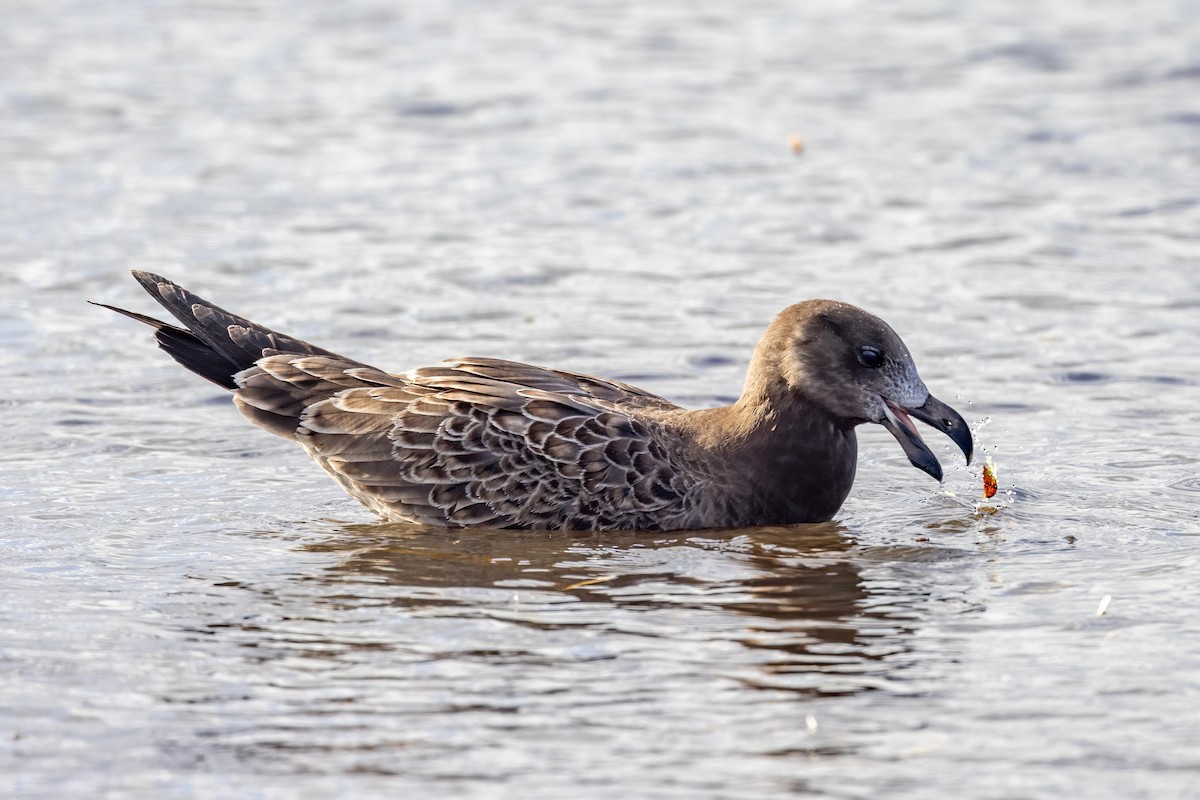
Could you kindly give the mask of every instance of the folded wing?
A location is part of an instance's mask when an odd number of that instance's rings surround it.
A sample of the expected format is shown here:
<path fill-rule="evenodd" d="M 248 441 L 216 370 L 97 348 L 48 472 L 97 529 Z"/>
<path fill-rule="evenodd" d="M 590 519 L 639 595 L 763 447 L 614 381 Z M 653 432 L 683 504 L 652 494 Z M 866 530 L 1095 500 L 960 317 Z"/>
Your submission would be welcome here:
<path fill-rule="evenodd" d="M 290 434 L 355 497 L 387 518 L 442 525 L 535 528 L 657 527 L 665 512 L 687 509 L 690 486 L 674 466 L 684 455 L 671 449 L 655 422 L 623 411 L 621 405 L 671 407 L 666 401 L 640 391 L 622 397 L 619 383 L 603 381 L 593 390 L 572 375 L 504 361 L 462 359 L 396 376 L 336 358 L 282 354 L 261 359 L 255 367 L 239 375 L 236 402 L 249 419 L 284 436 Z M 612 399 L 593 396 L 600 389 Z"/>

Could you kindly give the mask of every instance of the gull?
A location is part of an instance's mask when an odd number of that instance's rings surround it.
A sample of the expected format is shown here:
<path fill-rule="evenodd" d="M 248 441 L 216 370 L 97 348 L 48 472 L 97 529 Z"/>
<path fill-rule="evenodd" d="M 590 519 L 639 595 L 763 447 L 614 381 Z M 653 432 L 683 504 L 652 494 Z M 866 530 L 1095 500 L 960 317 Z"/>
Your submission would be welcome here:
<path fill-rule="evenodd" d="M 624 382 L 493 358 L 463 357 L 401 373 L 389 373 L 278 332 L 231 313 L 156 274 L 134 270 L 133 276 L 183 327 L 114 306 L 97 304 L 154 327 L 158 345 L 184 367 L 231 392 L 234 405 L 252 424 L 297 443 L 351 495 L 384 520 L 454 527 L 593 530 L 680 530 L 821 522 L 836 515 L 853 485 L 857 458 L 856 427 L 879 423 L 896 438 L 911 464 L 941 482 L 942 467 L 916 428 L 914 417 L 949 436 L 970 463 L 973 444 L 968 426 L 957 412 L 928 392 L 903 341 L 883 320 L 855 306 L 833 300 L 808 300 L 787 307 L 770 323 L 751 356 L 744 389 L 735 403 L 692 411 Z"/>

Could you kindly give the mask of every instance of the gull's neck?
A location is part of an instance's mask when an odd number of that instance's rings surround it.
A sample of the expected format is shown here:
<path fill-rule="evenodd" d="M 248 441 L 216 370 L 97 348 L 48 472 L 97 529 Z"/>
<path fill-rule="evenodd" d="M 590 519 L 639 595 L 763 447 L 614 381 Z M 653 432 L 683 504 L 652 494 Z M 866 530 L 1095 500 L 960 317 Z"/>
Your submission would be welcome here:
<path fill-rule="evenodd" d="M 761 524 L 823 521 L 833 516 L 849 493 L 855 473 L 857 448 L 853 425 L 846 424 L 796 390 L 789 388 L 781 372 L 761 363 L 762 352 L 756 351 L 744 392 L 733 405 L 687 412 L 681 421 L 692 453 L 706 463 L 721 487 L 735 524 Z"/>

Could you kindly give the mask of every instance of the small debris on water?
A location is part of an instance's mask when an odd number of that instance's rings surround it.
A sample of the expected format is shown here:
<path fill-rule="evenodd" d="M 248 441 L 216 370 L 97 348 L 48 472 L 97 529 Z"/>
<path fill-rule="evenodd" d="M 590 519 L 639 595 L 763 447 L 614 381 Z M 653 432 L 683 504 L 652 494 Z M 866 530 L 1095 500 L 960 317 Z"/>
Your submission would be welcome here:
<path fill-rule="evenodd" d="M 806 730 L 810 733 L 815 733 L 818 729 L 818 722 L 815 716 L 811 714 L 806 714 L 805 721 Z"/>
<path fill-rule="evenodd" d="M 798 155 L 802 154 L 805 148 L 804 140 L 798 135 L 794 134 L 791 134 L 788 139 L 789 148 L 794 155 Z"/>
<path fill-rule="evenodd" d="M 1096 611 L 1096 616 L 1103 616 L 1106 612 L 1109 605 L 1112 599 L 1112 595 L 1105 595 L 1101 600 Z"/>
<path fill-rule="evenodd" d="M 620 575 L 606 575 L 577 582 L 564 588 L 563 591 L 569 591 L 575 589 L 607 582 L 616 579 Z"/>

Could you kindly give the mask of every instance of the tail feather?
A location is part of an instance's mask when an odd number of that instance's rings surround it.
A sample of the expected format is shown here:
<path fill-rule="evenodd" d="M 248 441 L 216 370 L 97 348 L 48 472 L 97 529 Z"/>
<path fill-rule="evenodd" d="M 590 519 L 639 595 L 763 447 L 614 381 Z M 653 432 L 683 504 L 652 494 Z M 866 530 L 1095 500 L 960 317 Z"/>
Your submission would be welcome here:
<path fill-rule="evenodd" d="M 145 315 L 101 303 L 93 303 L 129 317 L 155 328 L 158 345 L 183 366 L 204 378 L 231 391 L 239 387 L 233 377 L 265 356 L 286 353 L 337 356 L 329 351 L 274 331 L 226 311 L 166 279 L 154 274 L 135 270 L 132 274 L 149 293 L 186 327 L 180 328 Z"/>
<path fill-rule="evenodd" d="M 300 353 L 319 355 L 337 355 L 306 342 L 282 334 L 227 311 L 158 275 L 134 269 L 132 274 L 149 294 L 157 300 L 169 311 L 194 335 L 214 350 L 246 368 L 265 355 L 277 352 Z"/>
<path fill-rule="evenodd" d="M 156 328 L 156 339 L 160 347 L 179 363 L 195 373 L 231 391 L 238 387 L 232 376 L 240 369 L 236 363 L 210 347 L 190 332 L 148 316 L 110 305 L 89 300 L 90 303 L 116 312 Z"/>

